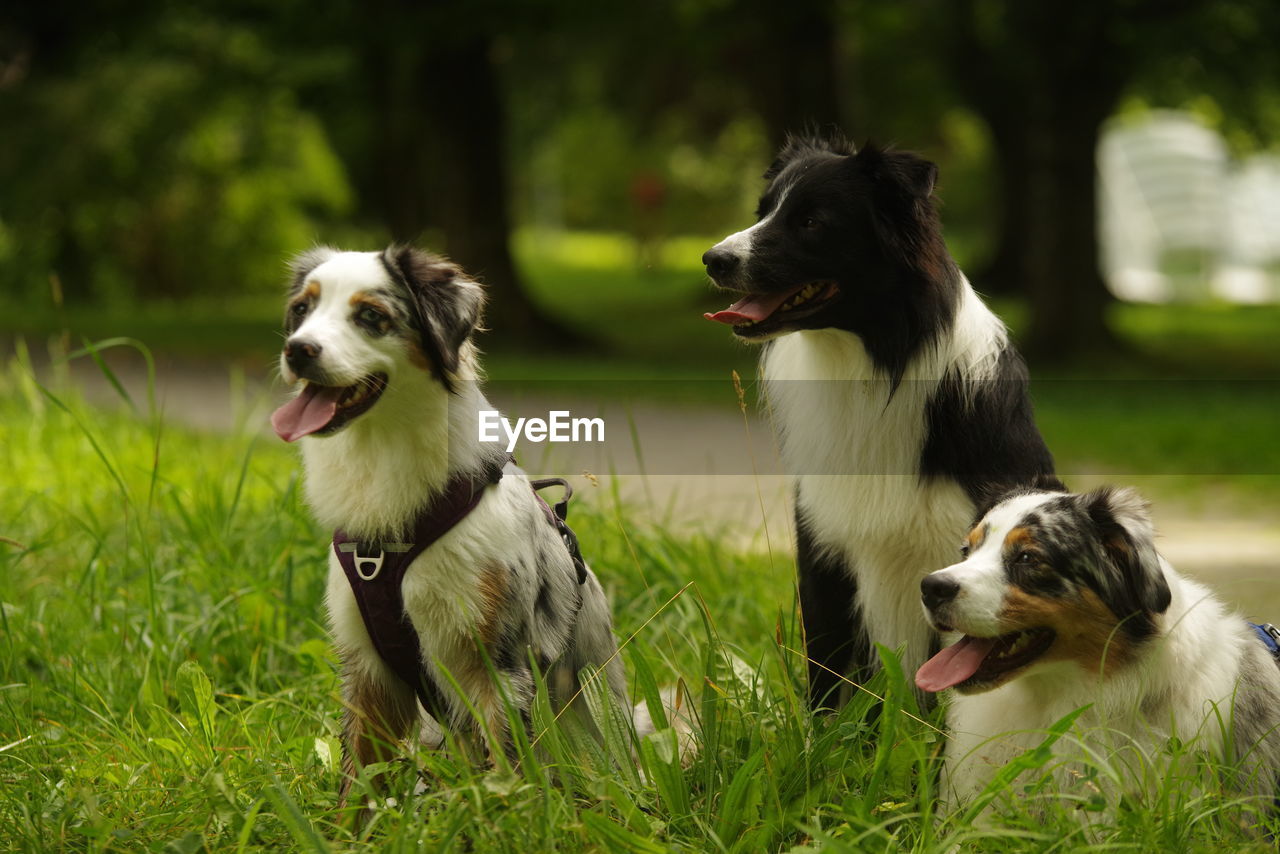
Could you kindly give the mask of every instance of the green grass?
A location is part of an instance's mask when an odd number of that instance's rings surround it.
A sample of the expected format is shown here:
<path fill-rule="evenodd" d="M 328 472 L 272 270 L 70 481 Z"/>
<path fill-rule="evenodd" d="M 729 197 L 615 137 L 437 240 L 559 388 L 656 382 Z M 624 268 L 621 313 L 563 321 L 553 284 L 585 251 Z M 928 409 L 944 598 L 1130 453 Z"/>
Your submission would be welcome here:
<path fill-rule="evenodd" d="M 313 525 L 299 499 L 298 464 L 288 449 L 249 435 L 199 436 L 154 420 L 141 400 L 138 415 L 104 413 L 84 406 L 72 388 L 41 389 L 19 363 L 0 377 L 0 642 L 0 836 L 12 850 L 159 851 L 248 850 L 633 851 L 874 851 L 1177 850 L 1268 849 L 1239 823 L 1243 813 L 1228 795 L 1198 792 L 1180 772 L 1157 781 L 1152 797 L 1136 799 L 1125 770 L 1105 756 L 1085 763 L 1082 792 L 1059 793 L 1047 776 L 1053 761 L 1034 751 L 1019 761 L 1024 775 L 992 792 L 1000 817 L 975 825 L 970 814 L 938 815 L 933 785 L 941 742 L 936 716 L 916 716 L 902 674 L 891 669 L 869 687 L 886 698 L 878 716 L 871 696 L 861 693 L 838 717 L 815 719 L 805 713 L 790 555 L 741 554 L 718 532 L 676 536 L 632 522 L 625 506 L 606 500 L 577 506 L 572 520 L 597 573 L 609 590 L 636 697 L 681 680 L 700 719 L 703 747 L 686 769 L 663 740 L 640 746 L 637 772 L 627 736 L 613 728 L 602 746 L 576 739 L 541 708 L 534 716 L 540 751 L 524 751 L 518 768 L 479 769 L 448 754 L 420 751 L 389 766 L 390 796 L 363 838 L 353 838 L 335 816 L 340 701 L 321 603 L 328 534 Z M 1087 832 L 1077 816 L 1105 803 L 1116 807 Z"/>

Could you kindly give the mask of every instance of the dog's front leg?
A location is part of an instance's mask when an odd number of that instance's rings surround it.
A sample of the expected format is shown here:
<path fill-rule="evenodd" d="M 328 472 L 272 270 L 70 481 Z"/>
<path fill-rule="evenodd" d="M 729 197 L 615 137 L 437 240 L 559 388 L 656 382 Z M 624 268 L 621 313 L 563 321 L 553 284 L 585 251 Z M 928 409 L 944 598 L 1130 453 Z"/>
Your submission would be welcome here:
<path fill-rule="evenodd" d="M 809 676 L 809 701 L 812 709 L 835 708 L 843 704 L 852 689 L 844 677 L 860 683 L 871 670 L 873 665 L 871 647 L 856 602 L 857 588 L 850 569 L 842 559 L 821 548 L 815 541 L 804 519 L 798 515 L 796 521 L 799 594 Z"/>
<path fill-rule="evenodd" d="M 532 677 L 527 670 L 514 672 L 501 670 L 495 675 L 486 673 L 472 683 L 470 695 L 475 711 L 472 730 L 475 742 L 483 746 L 490 768 L 498 765 L 500 755 L 513 764 L 518 758 L 512 735 L 508 705 L 515 709 L 527 733 L 531 728 L 530 712 Z"/>
<path fill-rule="evenodd" d="M 386 761 L 392 756 L 397 742 L 409 734 L 417 718 L 417 699 L 411 688 L 389 673 L 373 671 L 349 654 L 344 659 L 343 684 L 344 706 L 344 757 L 338 804 L 339 813 L 347 808 L 351 788 L 361 768 L 372 763 Z"/>

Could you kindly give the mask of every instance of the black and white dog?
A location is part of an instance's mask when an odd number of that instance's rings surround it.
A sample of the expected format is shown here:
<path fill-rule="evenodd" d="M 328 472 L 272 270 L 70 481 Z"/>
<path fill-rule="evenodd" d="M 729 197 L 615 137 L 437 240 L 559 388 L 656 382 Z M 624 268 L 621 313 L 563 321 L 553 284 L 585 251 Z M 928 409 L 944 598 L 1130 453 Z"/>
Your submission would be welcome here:
<path fill-rule="evenodd" d="M 931 198 L 937 167 L 913 154 L 867 147 L 855 153 L 847 143 L 821 139 L 793 139 L 767 172 L 754 226 L 725 238 L 702 257 L 714 283 L 742 297 L 735 304 L 707 318 L 728 324 L 743 341 L 768 342 L 761 365 L 785 468 L 795 479 L 799 588 L 809 665 L 811 703 L 836 702 L 842 674 L 864 675 L 877 665 L 873 643 L 905 649 L 903 665 L 914 670 L 929 654 L 935 636 L 918 616 L 918 584 L 924 574 L 950 563 L 958 540 L 989 497 L 1052 470 L 1052 459 L 1033 423 L 1025 365 L 1009 343 L 1004 326 L 979 299 L 946 251 Z"/>
<path fill-rule="evenodd" d="M 1280 673 L 1269 633 L 1234 614 L 1205 587 L 1176 573 L 1157 552 L 1146 503 L 1130 489 L 1101 489 L 1084 495 L 1034 489 L 1013 492 L 985 514 L 970 531 L 959 563 L 928 575 L 920 584 L 926 616 L 939 632 L 963 635 L 919 668 L 916 685 L 928 692 L 956 689 L 946 709 L 950 735 L 946 748 L 942 793 L 946 800 L 962 802 L 976 795 L 1011 758 L 1041 743 L 1049 726 L 1078 708 L 1090 707 L 1076 723 L 1092 756 L 1137 748 L 1146 761 L 1157 755 L 1171 737 L 1220 757 L 1229 748 L 1240 761 L 1241 787 L 1264 797 L 1269 808 L 1280 773 Z M 1059 791 L 1086 794 L 1091 783 L 1068 763 L 1057 768 Z"/>
<path fill-rule="evenodd" d="M 441 725 L 480 738 L 491 752 L 507 747 L 506 701 L 526 717 L 534 690 L 531 657 L 544 671 L 555 702 L 565 703 L 576 693 L 582 668 L 603 668 L 609 686 L 625 710 L 625 679 L 604 592 L 592 572 L 578 562 L 524 473 L 509 463 L 502 448 L 478 441 L 478 412 L 493 409 L 482 393 L 473 335 L 480 321 L 484 297 L 481 287 L 445 259 L 412 248 L 394 247 L 383 252 L 310 251 L 294 260 L 281 371 L 301 391 L 272 416 L 276 432 L 287 441 L 302 440 L 306 497 L 318 520 L 338 531 L 331 551 L 327 601 L 332 631 L 341 655 L 346 709 L 343 803 L 356 767 L 385 758 L 394 744 L 417 728 L 419 698 Z M 404 576 L 392 588 L 366 590 L 398 555 L 415 555 L 398 569 Z M 399 621 L 408 630 L 379 644 L 378 633 Z M 368 596 L 392 597 L 382 602 L 365 614 Z"/>

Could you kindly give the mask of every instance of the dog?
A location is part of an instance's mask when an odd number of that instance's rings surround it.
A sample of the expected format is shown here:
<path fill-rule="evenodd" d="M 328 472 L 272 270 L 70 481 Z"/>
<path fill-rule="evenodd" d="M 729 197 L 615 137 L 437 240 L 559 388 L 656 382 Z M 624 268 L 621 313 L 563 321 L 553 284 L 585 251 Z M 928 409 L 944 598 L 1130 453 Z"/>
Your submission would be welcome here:
<path fill-rule="evenodd" d="M 955 689 L 946 713 L 951 736 L 945 749 L 942 794 L 947 803 L 964 803 L 978 794 L 1009 759 L 1043 742 L 1048 727 L 1080 707 L 1091 706 L 1075 724 L 1086 729 L 1089 748 L 1137 748 L 1151 757 L 1172 737 L 1220 756 L 1232 749 L 1240 763 L 1241 789 L 1271 800 L 1280 774 L 1280 673 L 1268 627 L 1253 626 L 1232 612 L 1204 586 L 1178 574 L 1157 552 L 1147 505 L 1135 491 L 1105 487 L 1086 494 L 1031 488 L 1008 494 L 978 520 L 963 544 L 960 562 L 926 576 L 919 587 L 926 618 L 937 631 L 963 635 L 917 670 L 916 685 L 928 692 Z M 1056 775 L 1059 788 L 1069 793 L 1088 784 L 1067 765 Z"/>
<path fill-rule="evenodd" d="M 999 319 L 985 306 L 947 253 L 931 198 L 938 171 L 933 164 L 913 154 L 819 138 L 791 138 L 768 170 L 754 225 L 719 242 L 701 258 L 713 283 L 742 297 L 727 309 L 704 316 L 729 325 L 742 341 L 766 343 L 761 363 L 767 401 L 779 436 L 783 466 L 794 479 L 797 562 L 811 706 L 838 705 L 848 696 L 849 678 L 859 682 L 878 666 L 874 644 L 903 651 L 903 665 L 913 671 L 936 647 L 936 639 L 918 616 L 918 584 L 925 572 L 947 565 L 975 510 L 999 492 L 1053 472 L 1053 460 L 1034 424 L 1026 369 Z"/>
<path fill-rule="evenodd" d="M 342 690 L 345 706 L 342 806 L 359 767 L 388 758 L 391 748 L 420 722 L 419 703 L 438 724 L 484 746 L 490 756 L 510 748 L 507 703 L 527 725 L 535 688 L 533 663 L 545 674 L 553 703 L 562 706 L 579 692 L 579 672 L 599 670 L 622 709 L 631 712 L 605 594 L 594 574 L 577 556 L 575 543 L 500 446 L 478 441 L 478 412 L 492 409 L 481 389 L 475 343 L 485 297 L 481 286 L 444 258 L 407 246 L 381 252 L 347 252 L 321 248 L 302 254 L 292 262 L 280 371 L 300 392 L 272 415 L 275 431 L 288 442 L 301 441 L 306 498 L 318 521 L 336 530 L 327 589 L 329 621 L 342 663 Z M 409 549 L 430 542 L 404 566 L 400 585 L 365 588 Z M 366 619 L 369 596 L 391 597 Z M 438 519 L 444 517 L 430 535 L 423 533 L 423 519 Z M 398 624 L 404 633 L 382 636 Z"/>

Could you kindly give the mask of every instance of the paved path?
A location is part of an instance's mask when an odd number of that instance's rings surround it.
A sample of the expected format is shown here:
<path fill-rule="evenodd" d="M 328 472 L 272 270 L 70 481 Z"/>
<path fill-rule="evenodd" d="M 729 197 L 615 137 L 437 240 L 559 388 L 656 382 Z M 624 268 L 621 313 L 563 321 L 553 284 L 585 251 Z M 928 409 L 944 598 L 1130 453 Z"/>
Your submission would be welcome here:
<path fill-rule="evenodd" d="M 632 514 L 678 529 L 722 531 L 744 549 L 789 552 L 791 539 L 788 490 L 778 462 L 769 425 L 755 414 L 745 418 L 729 400 L 722 406 L 668 406 L 646 402 L 599 404 L 498 399 L 494 401 L 507 413 L 538 414 L 551 406 L 592 414 L 602 413 L 614 428 L 605 447 L 561 457 L 537 447 L 522 446 L 521 463 L 533 473 L 573 473 L 578 494 L 592 501 L 610 501 L 614 479 Z M 1280 519 L 1263 516 L 1227 517 L 1192 510 L 1183 500 L 1162 496 L 1154 509 L 1162 553 L 1180 570 L 1207 581 L 1252 616 L 1280 622 Z M 286 395 L 265 369 L 167 359 L 160 361 L 156 397 L 167 418 L 188 426 L 207 431 L 268 430 L 267 416 Z M 118 396 L 91 362 L 80 360 L 69 371 L 91 401 L 107 406 L 120 405 Z M 125 386 L 140 401 L 145 400 L 146 372 L 139 356 L 117 351 L 108 359 Z M 1150 493 L 1159 493 L 1159 478 L 1127 478 L 1131 484 Z M 1096 478 L 1073 478 L 1073 486 L 1084 489 L 1104 482 Z M 580 474 L 591 470 L 596 483 Z"/>

